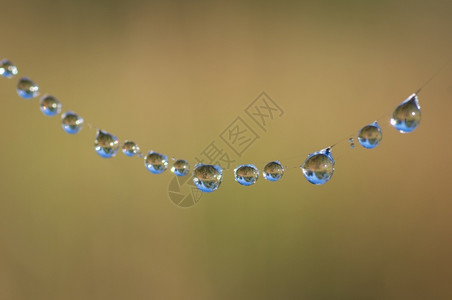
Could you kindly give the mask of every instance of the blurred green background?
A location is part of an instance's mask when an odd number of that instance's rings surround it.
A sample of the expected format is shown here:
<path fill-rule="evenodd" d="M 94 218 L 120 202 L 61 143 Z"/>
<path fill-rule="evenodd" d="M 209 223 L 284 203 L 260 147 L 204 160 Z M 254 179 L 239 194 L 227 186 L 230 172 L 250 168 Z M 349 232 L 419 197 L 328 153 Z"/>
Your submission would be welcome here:
<path fill-rule="evenodd" d="M 75 137 L 62 132 L 59 117 L 47 118 L 39 112 L 39 101 L 19 99 L 15 91 L 16 79 L 0 78 L 1 116 L 0 199 L 0 299 L 452 299 L 452 217 L 450 96 L 452 71 L 448 67 L 421 92 L 422 122 L 414 133 L 403 135 L 383 123 L 382 145 L 373 150 L 349 149 L 346 142 L 335 148 L 336 170 L 332 180 L 322 187 L 308 184 L 298 168 L 289 169 L 281 182 L 271 183 L 261 179 L 252 187 L 243 187 L 234 182 L 231 170 L 225 172 L 221 189 L 205 196 L 194 207 L 182 209 L 168 199 L 169 171 L 159 176 L 146 172 L 141 159 L 130 159 L 121 154 L 112 160 L 102 159 L 93 151 L 94 129 L 85 128 Z M 146 150 L 155 150 L 194 162 L 193 158 L 223 131 L 264 90 L 285 111 L 238 161 L 263 166 L 265 161 L 277 159 L 296 168 L 309 154 L 344 138 L 383 115 L 387 115 L 451 58 L 452 5 L 450 1 L 67 1 L 2 1 L 0 58 L 8 58 L 18 65 L 20 76 L 29 76 L 39 84 L 43 94 L 50 93 L 61 100 L 64 110 L 74 110 L 89 122 L 122 138 L 135 140 Z"/>

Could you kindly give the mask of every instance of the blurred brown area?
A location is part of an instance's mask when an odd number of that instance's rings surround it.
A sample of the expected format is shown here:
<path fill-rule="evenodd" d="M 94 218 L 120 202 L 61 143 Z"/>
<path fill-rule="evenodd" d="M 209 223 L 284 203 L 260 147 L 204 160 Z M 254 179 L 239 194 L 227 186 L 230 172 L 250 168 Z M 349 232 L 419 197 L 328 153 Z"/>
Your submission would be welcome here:
<path fill-rule="evenodd" d="M 452 299 L 452 211 L 450 114 L 452 85 L 449 66 L 421 91 L 422 120 L 419 129 L 403 136 L 384 122 L 382 144 L 374 150 L 349 149 L 345 141 L 334 153 L 337 167 L 332 180 L 322 187 L 308 184 L 298 168 L 289 169 L 281 181 L 273 184 L 261 179 L 252 187 L 243 187 L 234 182 L 231 169 L 225 172 L 221 189 L 205 196 L 193 207 L 181 210 L 168 199 L 169 171 L 157 176 L 146 171 L 141 159 L 130 159 L 119 153 L 115 159 L 101 159 L 93 150 L 95 131 L 87 126 L 75 137 L 62 132 L 59 117 L 50 118 L 40 114 L 38 100 L 21 100 L 15 92 L 16 79 L 0 78 L 1 117 L 0 196 L 0 299 Z M 191 160 L 251 103 L 264 90 L 285 111 L 237 162 L 254 163 L 261 169 L 264 162 L 276 159 L 297 168 L 308 154 L 338 141 L 392 110 L 449 60 L 452 47 L 452 2 L 444 1 L 64 1 L 2 0 L 0 58 L 8 58 L 18 65 L 20 76 L 28 76 L 38 83 L 43 94 L 50 93 L 61 100 L 64 110 L 74 110 L 89 122 L 124 139 L 133 139 L 145 149 Z"/>

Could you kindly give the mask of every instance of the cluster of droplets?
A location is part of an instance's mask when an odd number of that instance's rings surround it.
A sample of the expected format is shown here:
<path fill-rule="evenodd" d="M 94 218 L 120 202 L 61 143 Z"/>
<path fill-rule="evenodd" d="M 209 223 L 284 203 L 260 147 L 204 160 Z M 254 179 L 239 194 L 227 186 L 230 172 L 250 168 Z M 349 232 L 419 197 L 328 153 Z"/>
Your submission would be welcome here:
<path fill-rule="evenodd" d="M 300 167 L 307 181 L 315 185 L 322 185 L 329 181 L 333 175 L 335 162 L 332 155 L 332 149 L 334 145 L 308 155 L 306 159 Z M 401 133 L 408 133 L 414 131 L 420 123 L 421 113 L 418 96 L 416 92 L 397 106 L 392 115 L 390 124 Z M 202 192 L 213 192 L 220 187 L 223 177 L 223 170 L 220 165 L 202 164 L 197 164 L 194 168 L 192 173 L 194 185 Z M 94 151 L 103 158 L 110 158 L 115 157 L 120 147 L 120 143 L 117 137 L 103 130 L 98 129 L 94 144 Z M 382 139 L 382 131 L 377 121 L 363 127 L 357 134 L 357 140 L 364 149 L 372 149 L 378 146 Z M 250 186 L 255 184 L 259 178 L 260 171 L 254 164 L 243 164 L 234 169 L 234 175 L 235 181 L 244 186 Z M 166 155 L 150 150 L 144 157 L 144 164 L 147 170 L 154 174 L 161 174 L 168 169 L 169 161 Z M 61 115 L 61 122 L 63 130 L 69 134 L 76 134 L 82 130 L 84 119 L 76 113 L 68 110 Z M 33 81 L 27 77 L 23 77 L 18 80 L 17 87 L 17 94 L 24 99 L 32 99 L 39 96 L 39 86 Z M 45 95 L 40 100 L 40 111 L 47 116 L 55 116 L 61 113 L 62 106 L 60 101 L 52 95 Z M 284 175 L 285 167 L 278 161 L 271 161 L 264 166 L 262 172 L 263 178 L 271 182 L 279 181 Z M 11 78 L 18 74 L 18 69 L 9 59 L 3 59 L 0 63 L 0 75 L 6 78 Z M 190 165 L 186 160 L 176 159 L 170 169 L 175 176 L 187 176 L 190 172 Z M 134 141 L 126 140 L 122 145 L 122 153 L 129 157 L 143 157 L 140 148 Z M 355 148 L 354 137 L 348 139 L 351 148 Z"/>

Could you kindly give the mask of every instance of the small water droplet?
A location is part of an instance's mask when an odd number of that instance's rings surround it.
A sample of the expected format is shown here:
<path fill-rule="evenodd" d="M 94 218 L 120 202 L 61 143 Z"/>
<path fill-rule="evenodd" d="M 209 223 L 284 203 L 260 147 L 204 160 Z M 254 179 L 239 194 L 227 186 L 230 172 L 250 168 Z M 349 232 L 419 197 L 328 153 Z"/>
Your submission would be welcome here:
<path fill-rule="evenodd" d="M 390 122 L 392 126 L 402 133 L 408 133 L 414 131 L 418 126 L 420 122 L 421 118 L 421 110 L 418 98 L 416 94 L 413 94 L 400 104 L 394 111 Z"/>
<path fill-rule="evenodd" d="M 167 169 L 168 165 L 168 157 L 165 155 L 152 151 L 150 151 L 145 157 L 144 159 L 147 170 L 154 174 L 159 174 L 163 172 Z"/>
<path fill-rule="evenodd" d="M 7 78 L 10 78 L 18 74 L 18 72 L 17 68 L 11 61 L 7 59 L 3 59 L 0 63 L 0 75 Z"/>
<path fill-rule="evenodd" d="M 249 186 L 255 184 L 258 179 L 259 175 L 259 171 L 254 165 L 250 164 L 245 164 L 247 165 L 241 165 L 237 167 L 234 171 L 235 180 L 240 184 L 245 186 Z"/>
<path fill-rule="evenodd" d="M 284 171 L 284 168 L 279 161 L 271 161 L 273 162 L 269 162 L 264 168 L 263 171 L 263 175 L 266 180 L 271 181 L 277 181 L 281 179 L 283 175 Z"/>
<path fill-rule="evenodd" d="M 353 149 L 354 149 L 355 145 L 354 143 L 354 139 L 355 138 L 351 137 L 349 139 L 350 148 Z"/>
<path fill-rule="evenodd" d="M 200 191 L 205 192 L 212 192 L 218 189 L 221 184 L 223 176 L 222 175 L 222 169 L 220 166 L 214 165 L 201 164 L 197 164 L 193 171 L 193 181 L 195 185 Z"/>
<path fill-rule="evenodd" d="M 22 77 L 24 78 L 19 79 L 17 87 L 17 92 L 19 96 L 25 99 L 31 99 L 37 97 L 39 94 L 39 89 L 38 85 L 28 78 L 26 77 Z"/>
<path fill-rule="evenodd" d="M 75 134 L 79 132 L 82 128 L 84 120 L 80 116 L 73 112 L 70 111 L 65 113 L 61 116 L 62 118 L 62 126 L 63 130 L 70 134 Z"/>
<path fill-rule="evenodd" d="M 123 145 L 122 150 L 125 155 L 131 157 L 135 156 L 138 154 L 140 154 L 140 149 L 138 145 L 135 142 L 126 140 Z"/>
<path fill-rule="evenodd" d="M 376 120 L 375 122 L 371 124 L 364 126 L 358 133 L 358 140 L 361 145 L 365 148 L 370 149 L 372 149 L 378 146 L 382 139 L 382 132 L 380 127 Z"/>
<path fill-rule="evenodd" d="M 94 144 L 96 153 L 100 156 L 104 158 L 111 158 L 115 156 L 119 148 L 119 140 L 114 136 L 102 130 L 98 130 L 97 133 Z"/>
<path fill-rule="evenodd" d="M 40 108 L 43 114 L 47 115 L 48 116 L 54 116 L 60 113 L 61 111 L 61 104 L 59 100 L 58 100 L 54 97 L 50 95 L 47 95 L 40 99 Z"/>
<path fill-rule="evenodd" d="M 301 167 L 304 175 L 309 182 L 316 185 L 320 185 L 325 183 L 330 180 L 333 174 L 334 170 L 334 161 L 332 157 L 331 150 L 330 148 L 327 148 L 314 153 L 309 154 L 307 158 Z"/>
<path fill-rule="evenodd" d="M 189 172 L 189 164 L 187 161 L 180 159 L 178 160 L 176 160 L 171 168 L 171 172 L 178 176 L 184 176 L 188 174 Z"/>

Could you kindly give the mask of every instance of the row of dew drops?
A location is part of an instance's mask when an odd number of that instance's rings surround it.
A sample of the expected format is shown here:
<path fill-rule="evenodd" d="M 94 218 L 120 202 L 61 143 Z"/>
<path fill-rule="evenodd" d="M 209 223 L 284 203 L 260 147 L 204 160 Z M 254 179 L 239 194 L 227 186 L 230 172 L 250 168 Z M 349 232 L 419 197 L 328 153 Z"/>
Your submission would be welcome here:
<path fill-rule="evenodd" d="M 306 179 L 312 184 L 321 185 L 329 181 L 333 175 L 335 163 L 331 152 L 332 146 L 308 155 L 301 168 Z M 395 108 L 390 121 L 391 125 L 401 133 L 409 133 L 416 129 L 420 122 L 421 112 L 417 93 L 414 93 Z M 203 192 L 213 192 L 219 188 L 223 178 L 223 170 L 219 165 L 197 164 L 193 171 L 193 180 L 196 187 Z M 120 147 L 118 138 L 104 130 L 98 130 L 94 143 L 94 148 L 97 154 L 104 158 L 111 158 L 116 155 Z M 378 146 L 382 139 L 382 130 L 376 121 L 363 127 L 358 133 L 358 143 L 366 149 L 372 149 Z M 160 174 L 167 170 L 169 163 L 167 156 L 150 150 L 144 157 L 144 163 L 147 170 L 154 174 Z M 235 180 L 241 185 L 250 186 L 257 182 L 259 175 L 259 170 L 252 164 L 245 164 L 237 167 L 234 171 Z M 61 115 L 63 130 L 70 134 L 76 134 L 81 130 L 84 122 L 83 118 L 74 112 L 68 111 Z M 17 89 L 19 96 L 25 99 L 36 98 L 39 94 L 39 86 L 27 77 L 23 77 L 18 80 Z M 55 116 L 61 112 L 61 104 L 58 99 L 50 95 L 46 95 L 40 99 L 40 109 L 45 116 Z M 284 173 L 284 168 L 279 161 L 272 161 L 265 165 L 262 173 L 265 179 L 272 182 L 280 180 Z M 17 68 L 9 59 L 3 59 L 0 63 L 0 73 L 3 77 L 10 78 L 18 74 Z M 190 170 L 189 163 L 185 160 L 177 159 L 169 170 L 177 176 L 186 176 Z M 131 157 L 135 156 L 142 157 L 139 146 L 134 141 L 125 141 L 122 146 L 122 152 L 127 156 Z M 350 139 L 350 146 L 354 147 L 353 139 Z"/>

